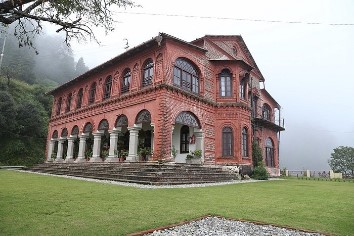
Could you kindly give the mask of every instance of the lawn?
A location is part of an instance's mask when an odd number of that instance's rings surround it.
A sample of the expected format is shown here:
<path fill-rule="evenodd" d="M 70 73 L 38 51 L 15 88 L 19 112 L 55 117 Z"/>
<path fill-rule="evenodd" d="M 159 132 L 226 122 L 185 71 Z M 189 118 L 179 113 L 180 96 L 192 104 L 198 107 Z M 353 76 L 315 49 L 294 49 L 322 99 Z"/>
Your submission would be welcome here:
<path fill-rule="evenodd" d="M 0 170 L 0 235 L 122 235 L 179 222 L 210 214 L 233 218 L 241 219 L 322 232 L 337 235 L 354 235 L 354 183 L 290 179 L 286 180 L 217 186 L 204 188 L 170 189 L 141 189 L 48 176 L 12 171 Z"/>

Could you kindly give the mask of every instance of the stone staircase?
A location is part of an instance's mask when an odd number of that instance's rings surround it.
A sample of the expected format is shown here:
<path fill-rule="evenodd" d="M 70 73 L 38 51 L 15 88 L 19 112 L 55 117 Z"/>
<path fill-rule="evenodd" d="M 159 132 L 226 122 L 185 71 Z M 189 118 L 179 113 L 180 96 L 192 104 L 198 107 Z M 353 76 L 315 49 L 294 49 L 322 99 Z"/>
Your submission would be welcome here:
<path fill-rule="evenodd" d="M 153 185 L 166 185 L 189 184 L 214 183 L 219 182 L 230 181 L 236 179 L 236 175 L 222 170 L 221 166 L 204 166 L 196 165 L 178 164 L 170 163 L 160 164 L 153 162 L 142 163 L 137 162 L 133 163 L 45 163 L 34 166 L 28 169 L 29 171 L 53 174 L 60 175 L 64 175 L 80 177 L 114 181 L 135 183 Z"/>

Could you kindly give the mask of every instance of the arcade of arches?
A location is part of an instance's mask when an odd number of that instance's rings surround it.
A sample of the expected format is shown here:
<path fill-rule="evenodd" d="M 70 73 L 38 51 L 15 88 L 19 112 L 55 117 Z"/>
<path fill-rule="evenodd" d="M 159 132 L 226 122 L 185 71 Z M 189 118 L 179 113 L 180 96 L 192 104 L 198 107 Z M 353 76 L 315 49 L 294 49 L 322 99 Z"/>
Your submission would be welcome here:
<path fill-rule="evenodd" d="M 99 123 L 97 130 L 93 131 L 93 124 L 88 122 L 84 125 L 81 135 L 76 124 L 70 131 L 66 128 L 62 129 L 61 134 L 56 130 L 53 131 L 48 147 L 48 153 L 47 160 L 58 162 L 98 162 L 103 161 L 107 162 L 128 161 L 147 161 L 152 158 L 154 146 L 154 124 L 151 119 L 151 113 L 147 110 L 141 110 L 138 114 L 132 127 L 128 127 L 128 117 L 123 114 L 119 115 L 116 120 L 113 128 L 109 129 L 110 125 L 106 119 L 102 119 Z M 192 113 L 187 111 L 183 111 L 175 118 L 175 124 L 172 124 L 171 151 L 174 147 L 181 150 L 175 157 L 175 162 L 182 162 L 189 153 L 195 150 L 203 150 L 203 135 L 199 119 Z"/>

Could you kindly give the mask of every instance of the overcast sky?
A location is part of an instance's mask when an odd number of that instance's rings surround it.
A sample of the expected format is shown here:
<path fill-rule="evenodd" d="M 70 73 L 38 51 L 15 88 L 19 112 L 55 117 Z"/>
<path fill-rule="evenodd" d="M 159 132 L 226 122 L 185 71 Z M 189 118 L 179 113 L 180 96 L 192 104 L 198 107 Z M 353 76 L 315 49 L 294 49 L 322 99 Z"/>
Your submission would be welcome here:
<path fill-rule="evenodd" d="M 116 9 L 117 19 L 116 30 L 105 36 L 102 31 L 97 31 L 98 38 L 101 42 L 101 46 L 94 43 L 72 43 L 76 59 L 82 56 L 88 66 L 92 68 L 124 52 L 125 43 L 124 39 L 128 40 L 129 46 L 133 47 L 158 35 L 159 32 L 164 32 L 184 40 L 190 41 L 208 34 L 242 35 L 258 66 L 266 80 L 265 87 L 282 107 L 282 115 L 285 120 L 286 131 L 281 134 L 280 158 L 281 166 L 290 169 L 305 169 L 320 170 L 329 168 L 327 162 L 333 149 L 338 146 L 354 146 L 354 107 L 353 103 L 354 79 L 354 0 L 295 0 L 291 1 L 281 0 L 250 0 L 246 1 L 234 0 L 203 1 L 195 0 L 180 0 L 176 1 L 156 0 L 143 1 L 135 0 L 143 7 L 125 10 Z M 332 24 L 352 24 L 348 25 L 330 25 Z M 272 23 L 268 21 L 281 21 Z"/>

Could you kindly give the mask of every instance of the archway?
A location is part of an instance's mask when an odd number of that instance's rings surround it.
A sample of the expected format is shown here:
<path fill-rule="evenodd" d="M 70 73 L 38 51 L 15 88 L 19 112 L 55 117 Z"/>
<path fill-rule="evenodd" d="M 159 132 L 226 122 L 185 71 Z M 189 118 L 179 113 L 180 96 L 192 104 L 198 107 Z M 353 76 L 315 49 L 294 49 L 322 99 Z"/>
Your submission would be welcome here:
<path fill-rule="evenodd" d="M 120 132 L 118 133 L 117 150 L 117 155 L 119 159 L 119 161 L 125 161 L 127 156 L 128 156 L 129 150 L 129 138 L 128 121 L 128 117 L 122 114 L 118 116 L 115 123 L 115 128 L 120 129 Z"/>
<path fill-rule="evenodd" d="M 100 121 L 98 128 L 98 132 L 101 133 L 101 142 L 99 146 L 100 149 L 99 154 L 100 152 L 100 157 L 104 160 L 107 158 L 109 153 L 110 137 L 108 130 L 109 128 L 109 124 L 107 120 L 105 119 L 104 119 Z"/>
<path fill-rule="evenodd" d="M 138 133 L 138 151 L 139 161 L 147 161 L 151 159 L 151 156 L 153 148 L 153 128 L 151 125 L 151 115 L 149 111 L 145 109 L 138 113 L 135 124 L 141 127 L 141 128 Z"/>
<path fill-rule="evenodd" d="M 171 148 L 173 157 L 177 163 L 185 163 L 187 155 L 189 155 L 193 152 L 197 150 L 201 150 L 203 154 L 203 140 L 202 138 L 203 134 L 201 128 L 200 121 L 194 113 L 187 111 L 181 111 L 176 117 L 172 135 L 172 144 Z"/>

